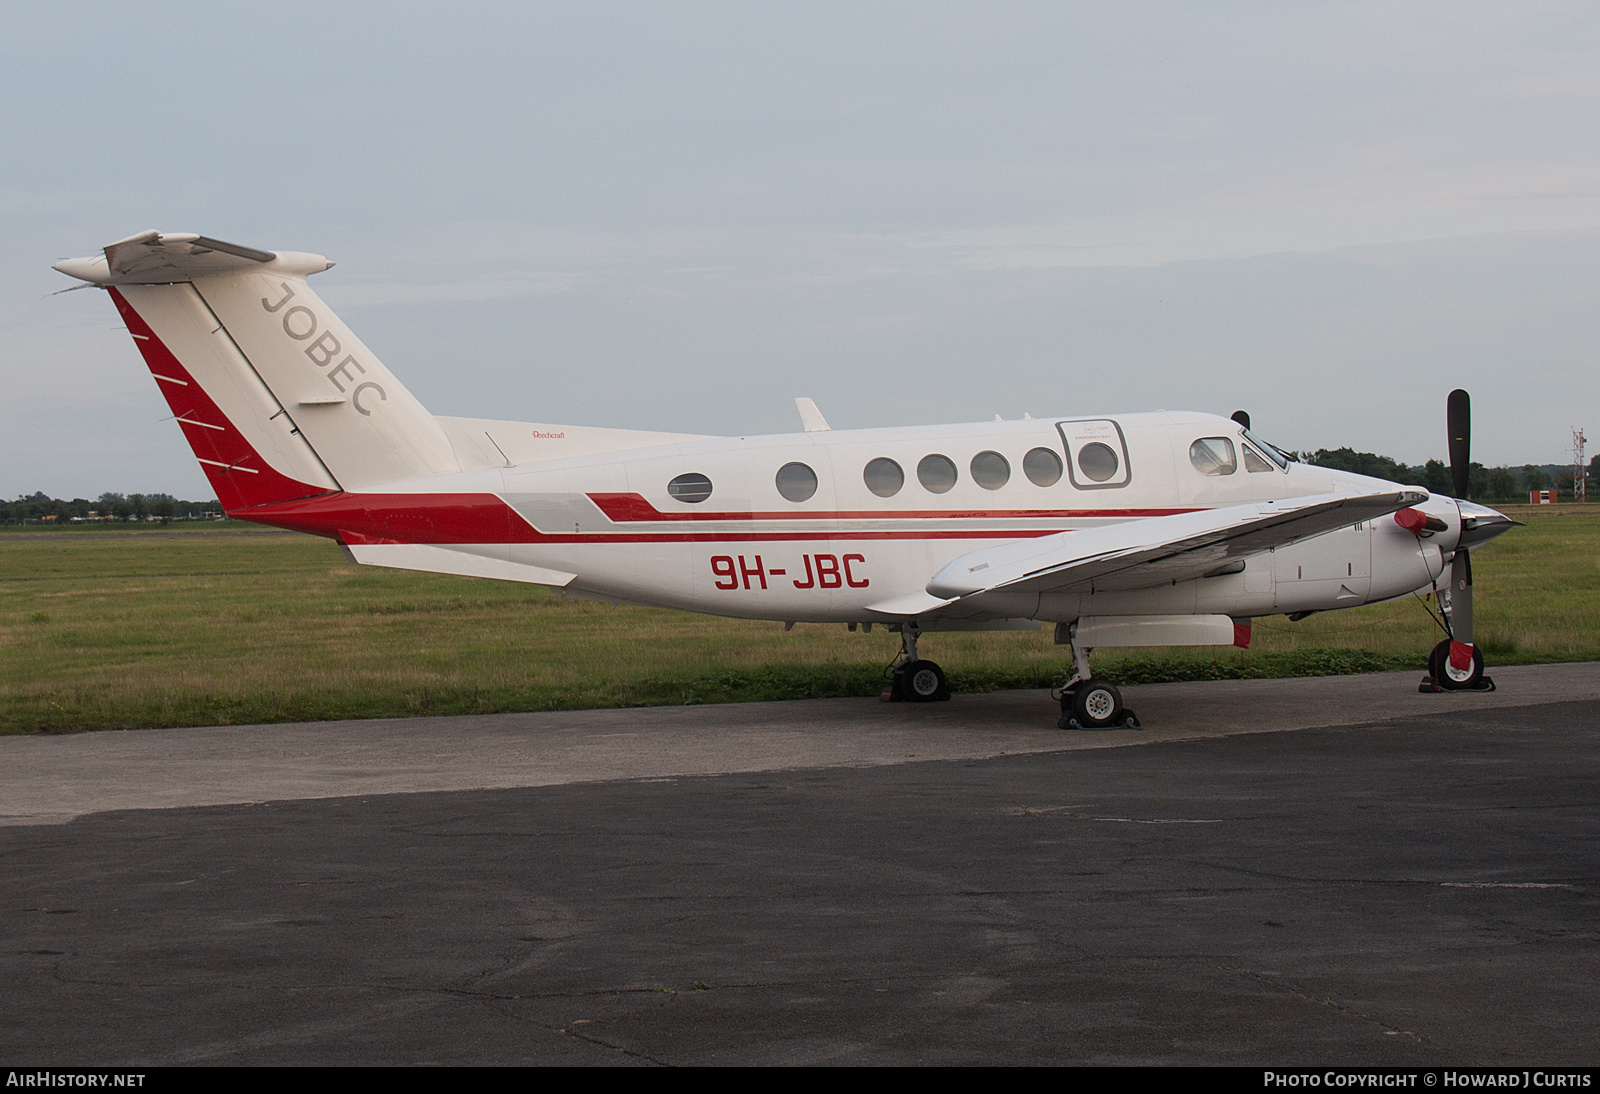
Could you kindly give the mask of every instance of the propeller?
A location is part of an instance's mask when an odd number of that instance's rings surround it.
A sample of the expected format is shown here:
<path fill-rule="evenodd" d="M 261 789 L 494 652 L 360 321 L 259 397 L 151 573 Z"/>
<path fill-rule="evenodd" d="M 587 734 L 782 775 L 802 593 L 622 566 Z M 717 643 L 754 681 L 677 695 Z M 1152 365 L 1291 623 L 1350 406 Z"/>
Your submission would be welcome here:
<path fill-rule="evenodd" d="M 1251 429 L 1251 421 L 1248 412 L 1243 410 L 1237 410 L 1230 416 L 1231 420 L 1239 424 L 1247 431 Z"/>
<path fill-rule="evenodd" d="M 1447 409 L 1448 449 L 1454 492 L 1457 499 L 1466 499 L 1468 490 L 1470 462 L 1470 396 L 1464 389 L 1456 389 L 1448 395 Z"/>
<path fill-rule="evenodd" d="M 1472 581 L 1470 553 L 1462 542 L 1455 552 L 1451 570 L 1451 641 L 1449 655 L 1450 664 L 1458 673 L 1470 670 L 1474 662 L 1472 603 Z M 1455 496 L 1459 501 L 1467 498 L 1470 462 L 1470 397 L 1464 389 L 1456 389 L 1449 394 L 1447 402 L 1447 423 L 1450 466 Z"/>

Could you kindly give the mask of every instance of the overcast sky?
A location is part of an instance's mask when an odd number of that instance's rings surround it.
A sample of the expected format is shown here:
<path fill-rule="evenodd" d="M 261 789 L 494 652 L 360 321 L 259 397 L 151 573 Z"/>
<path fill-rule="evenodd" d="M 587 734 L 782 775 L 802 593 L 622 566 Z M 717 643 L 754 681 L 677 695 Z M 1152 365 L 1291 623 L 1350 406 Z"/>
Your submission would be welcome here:
<path fill-rule="evenodd" d="M 0 18 L 0 376 L 0 494 L 211 493 L 108 301 L 48 268 L 139 230 L 194 231 L 256 247 L 324 253 L 340 264 L 313 284 L 435 413 L 735 434 L 797 430 L 794 395 L 813 396 L 835 428 L 1155 409 L 1250 410 L 1260 433 L 1288 448 L 1350 445 L 1414 462 L 1444 454 L 1444 396 L 1455 385 L 1474 393 L 1476 458 L 1490 464 L 1565 461 L 1573 425 L 1600 437 L 1600 306 L 1600 8 L 1591 3 L 1367 3 L 871 4 L 841 4 L 8 4 Z"/>

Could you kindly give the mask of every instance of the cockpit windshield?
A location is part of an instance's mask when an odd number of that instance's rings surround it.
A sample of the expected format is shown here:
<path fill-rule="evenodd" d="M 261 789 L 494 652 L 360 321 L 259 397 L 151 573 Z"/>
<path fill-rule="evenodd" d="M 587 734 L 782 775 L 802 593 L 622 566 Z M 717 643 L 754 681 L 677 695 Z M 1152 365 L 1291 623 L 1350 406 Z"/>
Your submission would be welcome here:
<path fill-rule="evenodd" d="M 1286 470 L 1289 463 L 1293 458 L 1270 444 L 1265 442 L 1246 428 L 1242 432 L 1244 437 L 1257 447 L 1281 469 Z"/>

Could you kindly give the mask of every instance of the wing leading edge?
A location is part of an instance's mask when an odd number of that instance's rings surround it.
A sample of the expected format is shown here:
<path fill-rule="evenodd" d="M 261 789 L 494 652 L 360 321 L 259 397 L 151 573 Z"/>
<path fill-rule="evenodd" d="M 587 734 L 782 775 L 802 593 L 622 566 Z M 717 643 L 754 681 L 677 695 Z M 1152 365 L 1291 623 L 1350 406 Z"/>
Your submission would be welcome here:
<path fill-rule="evenodd" d="M 1427 500 L 1425 491 L 1403 489 L 1382 494 L 1309 496 L 1144 519 L 1008 543 L 972 552 L 944 566 L 925 587 L 928 594 L 946 601 L 992 591 L 1049 592 L 1146 588 L 1200 577 L 1230 562 L 1398 511 Z"/>

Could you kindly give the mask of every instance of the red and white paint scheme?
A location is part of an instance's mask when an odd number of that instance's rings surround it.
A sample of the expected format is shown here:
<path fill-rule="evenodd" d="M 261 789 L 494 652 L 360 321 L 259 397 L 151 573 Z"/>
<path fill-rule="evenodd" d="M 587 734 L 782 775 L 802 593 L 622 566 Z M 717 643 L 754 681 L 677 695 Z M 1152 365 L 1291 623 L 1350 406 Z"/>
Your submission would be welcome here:
<path fill-rule="evenodd" d="M 589 598 L 760 619 L 887 625 L 903 634 L 904 656 L 895 691 L 914 701 L 946 694 L 938 667 L 916 657 L 916 635 L 936 630 L 1033 628 L 1049 621 L 1076 658 L 1063 709 L 1081 725 L 1121 724 L 1121 698 L 1087 671 L 1092 646 L 1247 643 L 1252 616 L 1348 608 L 1432 589 L 1454 561 L 1511 524 L 1501 513 L 1415 488 L 1291 461 L 1248 431 L 1248 422 L 1199 413 L 1067 414 L 974 424 L 832 431 L 810 399 L 798 399 L 803 431 L 784 435 L 730 438 L 431 415 L 306 283 L 333 264 L 319 255 L 255 250 L 192 234 L 149 232 L 104 247 L 104 255 L 58 262 L 56 269 L 107 290 L 225 509 L 233 517 L 334 538 L 357 563 L 537 583 Z M 1462 687 L 1472 684 L 1470 630 L 1462 641 L 1470 671 L 1438 674 Z"/>

